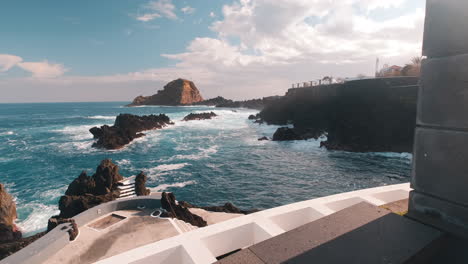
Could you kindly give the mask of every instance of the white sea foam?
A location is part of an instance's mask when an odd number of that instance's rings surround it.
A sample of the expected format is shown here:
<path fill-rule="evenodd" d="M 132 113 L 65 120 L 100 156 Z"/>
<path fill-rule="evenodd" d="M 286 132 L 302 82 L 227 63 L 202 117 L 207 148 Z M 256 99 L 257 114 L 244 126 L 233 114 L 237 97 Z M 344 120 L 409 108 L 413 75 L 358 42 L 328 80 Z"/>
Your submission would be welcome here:
<path fill-rule="evenodd" d="M 131 163 L 131 161 L 127 159 L 124 159 L 120 160 L 114 161 L 120 166 L 130 165 Z"/>
<path fill-rule="evenodd" d="M 105 120 L 114 120 L 117 118 L 114 116 L 109 116 L 97 115 L 95 116 L 89 116 L 86 118 L 90 119 Z"/>
<path fill-rule="evenodd" d="M 380 152 L 382 153 L 377 152 L 375 153 L 369 153 L 372 155 L 385 157 L 390 158 L 397 158 L 408 159 L 412 159 L 413 155 L 410 153 L 403 153 L 385 152 Z"/>
<path fill-rule="evenodd" d="M 147 171 L 149 177 L 154 180 L 160 176 L 166 175 L 170 173 L 167 172 L 178 170 L 184 168 L 185 166 L 189 166 L 192 164 L 186 163 L 179 163 L 175 164 L 163 164 L 156 167 L 151 168 L 144 170 Z"/>
<path fill-rule="evenodd" d="M 57 198 L 63 195 L 65 192 L 67 188 L 67 186 L 61 186 L 63 187 L 55 188 L 45 191 L 40 191 L 42 192 L 35 194 L 37 195 L 43 199 L 52 200 Z"/>
<path fill-rule="evenodd" d="M 45 230 L 47 226 L 47 221 L 51 216 L 59 214 L 58 206 L 46 205 L 39 203 L 30 203 L 19 207 L 19 211 L 23 209 L 24 210 L 30 210 L 32 211 L 27 218 L 17 223 L 20 228 L 25 235 L 31 234 L 31 233 Z"/>
<path fill-rule="evenodd" d="M 187 163 L 180 163 L 176 164 L 163 164 L 156 167 L 155 170 L 162 172 L 165 171 L 169 171 L 178 170 L 186 166 L 188 166 L 191 164 Z"/>
<path fill-rule="evenodd" d="M 92 139 L 93 137 L 91 133 L 88 130 L 95 126 L 91 125 L 81 125 L 79 126 L 67 126 L 61 129 L 53 130 L 52 132 L 60 133 L 66 135 L 70 137 L 74 140 L 79 140 Z"/>
<path fill-rule="evenodd" d="M 151 188 L 149 189 L 153 192 L 158 192 L 163 191 L 169 188 L 182 188 L 186 186 L 195 184 L 197 182 L 193 181 L 185 181 L 187 182 L 182 182 L 171 184 L 163 184 L 153 188 Z"/>
<path fill-rule="evenodd" d="M 15 133 L 12 131 L 8 131 L 4 132 L 0 132 L 0 136 L 14 135 Z"/>
<path fill-rule="evenodd" d="M 200 152 L 193 154 L 181 155 L 183 154 L 176 155 L 170 158 L 166 159 L 160 159 L 159 162 L 170 162 L 176 160 L 198 160 L 206 158 L 208 158 L 213 154 L 217 153 L 218 149 L 218 145 L 215 145 L 205 149 L 200 149 L 199 148 Z"/>

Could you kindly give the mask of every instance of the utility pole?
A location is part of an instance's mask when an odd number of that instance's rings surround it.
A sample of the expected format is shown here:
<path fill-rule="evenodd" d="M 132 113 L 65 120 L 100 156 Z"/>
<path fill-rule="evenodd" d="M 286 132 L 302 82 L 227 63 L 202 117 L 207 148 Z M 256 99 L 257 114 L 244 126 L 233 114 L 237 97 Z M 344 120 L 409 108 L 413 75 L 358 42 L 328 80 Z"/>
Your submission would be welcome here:
<path fill-rule="evenodd" d="M 376 79 L 379 75 L 379 59 L 377 56 L 376 61 L 375 75 Z"/>

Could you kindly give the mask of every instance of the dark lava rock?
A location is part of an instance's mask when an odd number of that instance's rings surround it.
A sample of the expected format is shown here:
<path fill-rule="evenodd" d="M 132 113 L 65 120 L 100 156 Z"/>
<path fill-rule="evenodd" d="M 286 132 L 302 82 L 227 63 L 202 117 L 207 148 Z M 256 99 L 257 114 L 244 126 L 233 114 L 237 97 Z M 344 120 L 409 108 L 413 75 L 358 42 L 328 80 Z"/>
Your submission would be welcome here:
<path fill-rule="evenodd" d="M 260 138 L 259 137 L 258 141 L 268 141 L 269 139 L 269 138 L 265 136 Z"/>
<path fill-rule="evenodd" d="M 325 133 L 321 130 L 308 129 L 294 128 L 282 127 L 277 129 L 273 136 L 273 141 L 283 141 L 304 140 L 310 139 L 312 138 L 317 139 L 322 135 Z"/>
<path fill-rule="evenodd" d="M 150 190 L 146 188 L 146 186 L 147 176 L 142 172 L 141 172 L 136 176 L 135 181 L 135 192 L 137 196 L 145 196 L 150 194 L 151 192 Z"/>
<path fill-rule="evenodd" d="M 168 116 L 163 114 L 157 115 L 139 116 L 128 114 L 120 114 L 116 119 L 113 126 L 104 125 L 99 128 L 98 127 L 94 127 L 89 130 L 97 141 L 93 145 L 93 147 L 109 149 L 120 149 L 135 139 L 144 136 L 144 134 L 139 132 L 149 130 L 160 129 L 167 125 L 173 124 Z"/>
<path fill-rule="evenodd" d="M 258 114 L 254 115 L 249 115 L 248 119 L 251 120 L 257 120 L 261 119 L 259 112 Z"/>
<path fill-rule="evenodd" d="M 119 167 L 107 158 L 97 167 L 96 172 L 93 176 L 87 176 L 86 172 L 82 172 L 69 186 L 65 193 L 65 196 L 62 196 L 59 201 L 59 205 L 60 213 L 59 218 L 70 218 L 90 208 L 100 204 L 114 200 L 119 197 L 120 192 L 117 187 L 117 183 L 123 179 L 123 176 L 119 174 Z"/>
<path fill-rule="evenodd" d="M 17 230 L 15 226 L 12 225 L 0 224 L 0 243 L 3 243 L 15 241 L 22 238 L 22 233 L 18 230 Z"/>
<path fill-rule="evenodd" d="M 46 234 L 46 232 L 42 232 L 35 235 L 29 237 L 23 238 L 9 242 L 4 243 L 0 242 L 0 260 L 7 257 L 24 248 L 35 241 L 40 238 L 44 235 Z"/>
<path fill-rule="evenodd" d="M 218 116 L 213 112 L 209 112 L 205 113 L 191 113 L 185 117 L 184 117 L 183 121 L 201 120 L 212 119 L 212 118 Z"/>
<path fill-rule="evenodd" d="M 181 220 L 191 224 L 191 225 L 201 227 L 207 226 L 207 222 L 201 217 L 197 215 L 190 212 L 188 208 L 181 205 L 177 203 L 175 197 L 173 193 L 169 193 L 163 192 L 161 200 L 161 207 L 167 211 L 166 217 L 167 216 Z"/>
<path fill-rule="evenodd" d="M 273 136 L 273 141 L 286 141 L 299 140 L 303 140 L 302 136 L 301 135 L 296 133 L 296 131 L 292 128 L 284 127 L 282 127 L 277 129 Z"/>
<path fill-rule="evenodd" d="M 212 106 L 216 106 L 218 105 L 232 103 L 233 101 L 220 96 L 218 96 L 218 97 L 206 100 L 199 102 L 191 104 L 194 105 L 201 105 Z"/>
<path fill-rule="evenodd" d="M 318 133 L 326 133 L 328 140 L 321 145 L 330 150 L 340 150 L 358 152 L 412 152 L 416 115 L 417 101 L 419 86 L 417 77 L 396 77 L 392 78 L 380 78 L 350 81 L 340 84 L 323 85 L 311 87 L 290 89 L 284 97 L 274 103 L 267 105 L 260 113 L 261 120 L 268 124 L 277 125 L 284 125 L 293 124 L 295 128 L 305 128 L 310 129 L 313 137 Z M 293 131 L 298 135 L 305 136 L 299 131 Z"/>
<path fill-rule="evenodd" d="M 69 223 L 69 225 L 61 229 L 66 230 L 68 230 L 67 231 L 69 235 L 69 239 L 70 241 L 74 241 L 78 235 L 79 231 L 78 232 L 78 227 L 74 219 L 69 219 L 57 218 L 57 216 L 50 218 L 48 222 L 47 232 L 49 232 L 53 229 L 59 225 L 67 223 Z"/>

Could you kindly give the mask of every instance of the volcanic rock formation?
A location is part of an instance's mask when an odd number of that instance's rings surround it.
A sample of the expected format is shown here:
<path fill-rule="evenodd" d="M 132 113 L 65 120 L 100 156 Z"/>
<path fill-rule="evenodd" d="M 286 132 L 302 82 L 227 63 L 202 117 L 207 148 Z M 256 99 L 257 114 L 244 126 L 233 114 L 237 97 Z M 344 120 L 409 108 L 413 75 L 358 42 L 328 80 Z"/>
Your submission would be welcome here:
<path fill-rule="evenodd" d="M 19 231 L 14 222 L 17 217 L 16 209 L 16 205 L 12 196 L 6 192 L 5 187 L 0 183 L 0 260 L 8 256 L 25 247 L 39 238 L 45 234 L 44 232 L 35 235 L 31 237 L 22 238 L 22 233 Z"/>
<path fill-rule="evenodd" d="M 285 96 L 266 106 L 260 113 L 260 120 L 255 121 L 275 125 L 294 125 L 294 129 L 281 128 L 275 133 L 274 140 L 298 140 L 319 137 L 326 134 L 327 140 L 323 142 L 322 146 L 330 150 L 342 150 L 358 152 L 412 152 L 416 114 L 416 106 L 418 90 L 418 77 L 396 77 L 394 78 L 380 78 L 350 81 L 340 84 L 323 85 L 311 87 L 290 89 Z"/>
<path fill-rule="evenodd" d="M 195 103 L 191 104 L 194 105 L 201 105 L 210 106 L 214 106 L 231 103 L 233 102 L 233 100 L 227 99 L 223 97 L 219 96 L 214 98 L 213 98 L 202 101 Z"/>
<path fill-rule="evenodd" d="M 188 105 L 199 102 L 204 101 L 199 91 L 193 82 L 188 80 L 182 79 L 178 79 L 173 81 L 172 81 L 165 85 L 163 90 L 159 90 L 156 95 L 148 96 L 139 96 L 134 99 L 132 103 L 127 106 L 152 105 L 167 105 L 171 106 L 184 105 Z"/>
<path fill-rule="evenodd" d="M 212 118 L 218 116 L 213 112 L 209 112 L 205 113 L 191 113 L 185 117 L 184 117 L 183 121 L 201 120 L 212 119 Z"/>
<path fill-rule="evenodd" d="M 139 132 L 147 130 L 160 129 L 167 125 L 173 124 L 168 116 L 163 114 L 157 115 L 139 116 L 128 114 L 120 114 L 116 119 L 113 126 L 104 125 L 99 128 L 95 127 L 91 128 L 90 131 L 97 140 L 93 145 L 93 147 L 109 149 L 109 150 L 121 148 L 128 144 L 135 139 L 144 136 L 144 134 Z"/>
<path fill-rule="evenodd" d="M 145 172 L 141 172 L 136 176 L 135 181 L 135 194 L 138 196 L 145 196 L 150 194 L 151 192 L 150 190 L 146 188 L 146 184 L 147 178 L 146 174 L 143 173 Z"/>
<path fill-rule="evenodd" d="M 6 190 L 4 186 L 0 183 L 0 243 L 4 242 L 11 241 L 21 238 L 21 232 L 16 228 L 15 223 L 16 217 L 17 219 L 16 205 L 13 198 Z"/>
<path fill-rule="evenodd" d="M 201 217 L 190 212 L 188 208 L 181 205 L 177 203 L 175 197 L 173 193 L 169 193 L 163 192 L 161 200 L 161 204 L 162 208 L 166 210 L 168 214 L 162 215 L 166 217 L 176 218 L 191 224 L 191 225 L 201 227 L 207 226 L 207 222 Z"/>
<path fill-rule="evenodd" d="M 112 201 L 119 197 L 120 193 L 116 184 L 124 178 L 119 173 L 119 168 L 111 160 L 107 159 L 102 161 L 100 165 L 96 168 L 96 173 L 91 177 L 84 171 L 71 183 L 65 193 L 65 195 L 60 198 L 59 203 L 60 215 L 54 218 L 70 218 L 90 208 L 106 202 Z"/>

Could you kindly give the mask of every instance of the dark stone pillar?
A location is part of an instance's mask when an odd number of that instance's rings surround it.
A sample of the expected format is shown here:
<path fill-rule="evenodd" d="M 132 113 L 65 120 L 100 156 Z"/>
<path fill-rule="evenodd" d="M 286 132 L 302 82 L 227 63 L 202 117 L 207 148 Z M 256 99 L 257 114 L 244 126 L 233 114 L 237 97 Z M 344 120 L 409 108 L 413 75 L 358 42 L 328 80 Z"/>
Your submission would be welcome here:
<path fill-rule="evenodd" d="M 426 9 L 426 18 L 423 49 L 423 55 L 427 57 L 422 63 L 421 86 L 419 96 L 416 134 L 415 139 L 412 184 L 413 191 L 410 195 L 410 201 L 409 216 L 447 231 L 466 235 L 468 228 L 468 0 L 427 0 Z"/>

